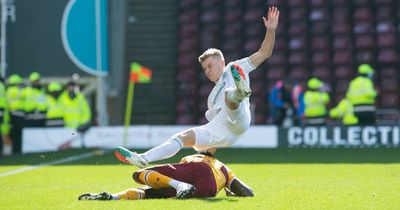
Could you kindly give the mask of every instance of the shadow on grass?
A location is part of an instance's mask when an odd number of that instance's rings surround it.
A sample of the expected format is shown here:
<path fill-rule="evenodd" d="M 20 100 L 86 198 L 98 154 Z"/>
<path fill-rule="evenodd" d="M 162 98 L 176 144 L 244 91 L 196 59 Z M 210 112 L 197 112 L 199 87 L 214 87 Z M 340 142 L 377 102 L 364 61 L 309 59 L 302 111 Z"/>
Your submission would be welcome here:
<path fill-rule="evenodd" d="M 213 197 L 209 198 L 192 198 L 192 200 L 197 200 L 201 201 L 214 203 L 219 202 L 235 202 L 239 201 L 239 198 L 235 197 L 222 197 L 214 198 L 216 197 Z"/>
<path fill-rule="evenodd" d="M 273 164 L 293 164 L 297 163 L 302 164 L 329 163 L 400 163 L 400 149 L 396 148 L 356 148 L 358 149 L 346 148 L 329 149 L 321 148 L 298 148 L 290 149 L 286 148 L 270 149 L 248 149 L 226 148 L 224 149 L 219 149 L 216 154 L 216 158 L 227 164 L 260 164 L 264 163 Z M 39 153 L 34 154 L 16 155 L 0 158 L 0 166 L 15 165 L 31 165 L 49 162 L 74 156 L 89 152 L 96 151 L 93 149 L 72 149 L 57 152 Z M 114 165 L 121 164 L 110 151 L 102 155 L 98 155 L 88 158 L 66 163 L 60 165 Z M 196 153 L 191 149 L 183 149 L 178 154 L 171 158 L 161 162 L 157 162 L 154 164 L 163 163 L 178 163 L 181 157 Z M 143 150 L 138 150 L 138 152 L 143 152 Z"/>

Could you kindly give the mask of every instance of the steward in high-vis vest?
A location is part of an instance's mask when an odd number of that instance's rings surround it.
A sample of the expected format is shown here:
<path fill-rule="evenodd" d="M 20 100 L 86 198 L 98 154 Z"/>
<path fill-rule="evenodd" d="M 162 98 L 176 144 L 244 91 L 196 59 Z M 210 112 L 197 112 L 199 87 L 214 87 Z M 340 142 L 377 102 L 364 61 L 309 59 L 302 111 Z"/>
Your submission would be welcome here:
<path fill-rule="evenodd" d="M 59 100 L 59 96 L 60 96 L 62 90 L 62 86 L 60 83 L 56 82 L 52 82 L 48 85 L 46 97 L 48 105 L 48 108 L 46 116 L 46 127 L 63 127 L 64 125 L 64 111 L 62 106 Z"/>
<path fill-rule="evenodd" d="M 70 128 L 77 129 L 78 132 L 85 132 L 91 125 L 91 111 L 87 101 L 85 97 L 79 90 L 79 88 L 74 81 L 70 81 L 66 86 L 66 90 L 60 95 L 59 100 L 60 103 L 63 108 L 64 114 L 64 121 L 65 127 Z"/>
<path fill-rule="evenodd" d="M 29 77 L 30 85 L 24 88 L 23 93 L 25 101 L 24 104 L 25 118 L 26 122 L 25 127 L 44 127 L 46 120 L 46 114 L 48 107 L 45 92 L 40 83 L 40 74 L 36 72 L 32 72 Z"/>
<path fill-rule="evenodd" d="M 308 89 L 304 95 L 304 102 L 305 108 L 304 115 L 306 119 L 306 125 L 315 126 L 321 126 L 326 124 L 327 109 L 326 107 L 330 100 L 329 95 L 325 92 L 320 91 L 324 84 L 322 81 L 316 78 L 311 78 L 307 83 Z"/>
<path fill-rule="evenodd" d="M 349 99 L 345 98 L 341 100 L 336 107 L 332 108 L 329 113 L 330 117 L 335 119 L 339 118 L 343 119 L 342 120 L 343 125 L 354 125 L 358 124 L 358 120 L 356 116 L 354 115 L 353 110 L 353 106 Z"/>
<path fill-rule="evenodd" d="M 24 125 L 25 121 L 25 117 L 24 106 L 25 99 L 23 97 L 24 82 L 22 78 L 17 74 L 13 74 L 8 78 L 7 82 L 8 86 L 6 90 L 6 97 L 8 105 L 10 116 L 10 124 L 11 128 L 10 133 L 10 137 L 12 141 L 12 149 L 13 153 L 21 153 L 22 145 L 22 129 Z"/>
<path fill-rule="evenodd" d="M 358 76 L 350 82 L 348 90 L 346 94 L 346 98 L 350 100 L 353 105 L 353 110 L 355 115 L 358 119 L 358 125 L 371 125 L 375 124 L 375 99 L 377 95 L 372 79 L 374 74 L 374 70 L 370 65 L 366 64 L 361 64 L 358 69 L 359 76 Z"/>
<path fill-rule="evenodd" d="M 1 133 L 0 138 L 0 156 L 3 155 L 11 155 L 12 151 L 12 142 L 9 136 L 10 126 L 9 124 L 10 118 L 6 96 L 6 89 L 3 78 L 0 78 L 0 130 Z"/>

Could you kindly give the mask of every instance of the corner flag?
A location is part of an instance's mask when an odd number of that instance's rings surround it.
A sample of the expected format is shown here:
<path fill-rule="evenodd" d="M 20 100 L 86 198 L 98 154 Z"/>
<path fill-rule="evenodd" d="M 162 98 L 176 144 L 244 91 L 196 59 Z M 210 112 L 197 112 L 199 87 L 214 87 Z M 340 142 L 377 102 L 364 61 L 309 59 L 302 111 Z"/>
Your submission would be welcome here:
<path fill-rule="evenodd" d="M 139 64 L 139 63 L 134 62 L 131 64 L 130 77 L 130 82 L 139 83 L 147 83 L 151 82 L 152 72 L 151 70 Z"/>

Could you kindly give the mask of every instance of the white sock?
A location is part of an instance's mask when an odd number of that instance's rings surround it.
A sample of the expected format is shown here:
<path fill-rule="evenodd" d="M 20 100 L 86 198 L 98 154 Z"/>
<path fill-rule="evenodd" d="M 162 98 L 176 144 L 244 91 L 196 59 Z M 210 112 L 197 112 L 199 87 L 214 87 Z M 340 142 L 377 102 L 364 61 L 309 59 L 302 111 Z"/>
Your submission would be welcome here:
<path fill-rule="evenodd" d="M 120 200 L 120 197 L 118 195 L 114 194 L 112 194 L 112 199 L 115 200 Z"/>
<path fill-rule="evenodd" d="M 234 103 L 235 103 L 239 104 L 243 99 L 243 95 L 242 97 L 241 94 L 240 95 L 236 88 L 228 88 L 227 90 L 226 88 L 226 92 L 228 100 Z"/>
<path fill-rule="evenodd" d="M 168 184 L 174 188 L 177 189 L 179 188 L 179 185 L 183 182 L 178 181 L 174 179 L 171 180 L 171 182 L 170 180 Z"/>
<path fill-rule="evenodd" d="M 141 154 L 143 158 L 147 160 L 149 163 L 152 162 L 160 160 L 166 159 L 173 156 L 180 151 L 180 150 L 183 146 L 183 145 L 182 141 L 178 138 L 177 137 L 173 137 L 162 144 L 146 152 Z"/>

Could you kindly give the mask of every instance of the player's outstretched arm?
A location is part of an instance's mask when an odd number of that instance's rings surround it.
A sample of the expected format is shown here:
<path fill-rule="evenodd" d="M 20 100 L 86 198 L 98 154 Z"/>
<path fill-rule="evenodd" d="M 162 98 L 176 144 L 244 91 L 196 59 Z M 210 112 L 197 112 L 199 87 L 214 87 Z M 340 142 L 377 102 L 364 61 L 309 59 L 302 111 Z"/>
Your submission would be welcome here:
<path fill-rule="evenodd" d="M 231 196 L 248 197 L 253 197 L 254 195 L 254 194 L 251 188 L 249 187 L 241 181 L 238 179 L 236 178 L 231 182 L 230 189 L 225 189 L 227 196 Z"/>
<path fill-rule="evenodd" d="M 256 67 L 258 67 L 258 66 L 272 55 L 272 53 L 275 41 L 275 32 L 278 24 L 279 16 L 279 12 L 278 8 L 273 6 L 274 7 L 269 7 L 267 16 L 267 20 L 265 17 L 262 17 L 264 24 L 267 30 L 264 39 L 260 48 L 258 51 L 250 56 L 250 60 L 252 64 Z"/>

